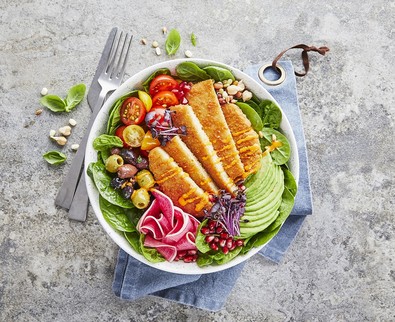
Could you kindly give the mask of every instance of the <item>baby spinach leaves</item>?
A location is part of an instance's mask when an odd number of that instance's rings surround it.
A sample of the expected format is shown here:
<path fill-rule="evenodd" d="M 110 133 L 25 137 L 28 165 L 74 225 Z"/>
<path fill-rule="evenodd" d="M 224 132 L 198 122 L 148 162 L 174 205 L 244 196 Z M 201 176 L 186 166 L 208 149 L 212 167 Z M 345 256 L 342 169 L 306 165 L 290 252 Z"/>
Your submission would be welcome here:
<path fill-rule="evenodd" d="M 99 205 L 104 218 L 110 226 L 117 230 L 127 232 L 132 232 L 136 231 L 135 227 L 131 222 L 124 209 L 109 202 L 100 195 L 99 198 Z"/>
<path fill-rule="evenodd" d="M 65 162 L 67 158 L 66 155 L 60 152 L 56 151 L 49 151 L 44 154 L 43 153 L 43 158 L 50 164 L 54 165 L 58 165 L 63 163 Z"/>
<path fill-rule="evenodd" d="M 269 127 L 271 128 L 278 129 L 282 120 L 282 113 L 279 107 L 273 102 L 269 100 L 264 100 L 260 102 L 259 107 L 260 111 L 261 111 L 263 123 L 265 127 Z"/>
<path fill-rule="evenodd" d="M 66 97 L 64 100 L 56 95 L 47 95 L 41 98 L 40 103 L 52 111 L 57 113 L 60 112 L 69 112 L 77 106 L 81 102 L 85 95 L 86 90 L 86 86 L 83 84 L 77 84 L 70 88 Z"/>
<path fill-rule="evenodd" d="M 234 74 L 233 76 L 232 72 L 227 69 L 221 67 L 215 66 L 205 66 L 207 67 L 203 67 L 203 70 L 213 79 L 217 82 L 226 80 L 231 79 L 232 79 L 233 82 L 235 79 Z"/>
<path fill-rule="evenodd" d="M 119 137 L 111 135 L 105 134 L 101 134 L 100 136 L 96 138 L 93 142 L 93 148 L 97 151 L 105 151 L 112 147 L 123 147 L 123 143 L 121 139 Z"/>
<path fill-rule="evenodd" d="M 185 81 L 190 82 L 197 82 L 205 80 L 210 79 L 210 77 L 206 71 L 205 71 L 197 65 L 195 63 L 187 61 L 187 62 L 180 63 L 176 68 L 176 71 L 179 78 Z"/>
<path fill-rule="evenodd" d="M 129 209 L 134 207 L 133 203 L 129 199 L 125 199 L 114 189 L 110 185 L 111 180 L 112 178 L 107 172 L 104 165 L 101 161 L 96 161 L 98 162 L 93 162 L 89 164 L 88 169 L 88 174 L 94 182 L 101 196 L 110 203 L 115 205 L 121 207 Z"/>
<path fill-rule="evenodd" d="M 239 102 L 237 102 L 236 105 L 239 106 L 239 107 L 249 120 L 251 123 L 253 129 L 257 132 L 261 130 L 262 130 L 263 126 L 262 120 L 256 110 L 255 110 L 249 105 L 245 103 Z"/>
<path fill-rule="evenodd" d="M 173 55 L 178 51 L 181 41 L 181 37 L 179 33 L 176 29 L 172 29 L 169 33 L 165 43 L 165 48 L 168 55 Z"/>
<path fill-rule="evenodd" d="M 263 128 L 261 131 L 263 136 L 260 140 L 261 147 L 263 151 L 269 149 L 274 163 L 278 165 L 285 164 L 289 159 L 291 151 L 290 149 L 290 145 L 287 139 L 283 134 L 278 131 L 271 128 Z"/>

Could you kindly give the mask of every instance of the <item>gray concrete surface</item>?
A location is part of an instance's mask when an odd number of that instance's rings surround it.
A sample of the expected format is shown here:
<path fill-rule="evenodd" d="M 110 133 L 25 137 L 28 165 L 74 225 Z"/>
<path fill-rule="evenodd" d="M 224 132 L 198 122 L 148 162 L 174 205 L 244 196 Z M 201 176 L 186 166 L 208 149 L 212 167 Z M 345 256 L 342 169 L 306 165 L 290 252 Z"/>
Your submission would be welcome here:
<path fill-rule="evenodd" d="M 1 188 L 0 213 L 0 321 L 395 321 L 394 219 L 394 72 L 395 2 L 391 0 L 364 1 L 257 1 L 253 0 L 225 1 L 91 1 L 0 0 L 0 146 Z M 133 302 L 122 302 L 112 294 L 111 288 L 117 248 L 106 235 L 90 210 L 88 221 L 84 224 L 68 221 L 65 211 L 54 206 L 54 198 L 72 159 L 70 144 L 80 141 L 90 114 L 86 100 L 70 114 L 55 115 L 47 110 L 37 117 L 41 87 L 48 87 L 51 92 L 62 96 L 71 85 L 79 82 L 90 83 L 108 33 L 114 25 L 133 32 L 135 39 L 132 58 L 127 69 L 128 76 L 152 64 L 169 59 L 166 55 L 156 56 L 153 49 L 137 42 L 144 36 L 149 42 L 156 40 L 163 44 L 162 26 L 176 27 L 184 39 L 181 49 L 175 57 L 183 57 L 184 49 L 190 49 L 196 57 L 218 60 L 242 69 L 252 63 L 268 62 L 281 50 L 298 43 L 330 46 L 331 51 L 326 57 L 311 54 L 311 71 L 306 78 L 298 79 L 298 89 L 309 154 L 315 214 L 307 220 L 295 242 L 279 266 L 257 256 L 250 260 L 223 310 L 211 313 L 155 298 L 147 298 Z M 79 122 L 63 151 L 69 156 L 67 163 L 59 167 L 48 166 L 40 155 L 56 147 L 48 138 L 48 131 L 66 124 L 70 116 Z M 198 46 L 193 48 L 187 39 L 192 31 L 198 36 Z M 291 53 L 287 56 L 299 67 L 299 53 Z"/>

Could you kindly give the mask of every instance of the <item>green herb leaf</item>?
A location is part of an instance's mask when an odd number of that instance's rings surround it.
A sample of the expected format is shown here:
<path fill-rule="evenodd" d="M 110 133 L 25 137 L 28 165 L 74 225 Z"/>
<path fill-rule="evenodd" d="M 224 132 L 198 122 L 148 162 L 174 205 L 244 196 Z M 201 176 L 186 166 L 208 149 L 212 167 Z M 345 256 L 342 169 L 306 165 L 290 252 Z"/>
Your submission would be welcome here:
<path fill-rule="evenodd" d="M 210 79 L 210 77 L 206 72 L 193 62 L 188 62 L 188 61 L 180 64 L 176 67 L 176 71 L 179 78 L 185 81 L 192 82 L 197 82 L 205 80 Z"/>
<path fill-rule="evenodd" d="M 85 95 L 86 90 L 86 86 L 83 84 L 77 84 L 70 88 L 68 92 L 67 96 L 65 100 L 66 106 L 64 111 L 69 112 L 74 108 L 81 102 Z"/>
<path fill-rule="evenodd" d="M 235 80 L 235 78 L 233 74 L 227 69 L 221 67 L 215 66 L 207 66 L 202 69 L 207 73 L 207 74 L 217 82 L 220 81 L 222 81 L 230 79 Z"/>
<path fill-rule="evenodd" d="M 169 33 L 165 43 L 165 48 L 168 55 L 173 55 L 178 51 L 181 41 L 181 37 L 179 33 L 176 29 L 172 29 Z"/>
<path fill-rule="evenodd" d="M 50 164 L 54 165 L 58 165 L 63 163 L 65 162 L 67 158 L 66 155 L 60 152 L 56 151 L 49 151 L 44 154 L 43 153 L 43 158 Z"/>
<path fill-rule="evenodd" d="M 115 229 L 120 231 L 131 232 L 136 231 L 135 227 L 132 224 L 130 220 L 126 214 L 123 208 L 112 204 L 106 200 L 101 196 L 99 196 L 99 206 L 104 218 L 107 222 L 111 226 Z"/>
<path fill-rule="evenodd" d="M 65 103 L 59 96 L 55 95 L 47 95 L 43 97 L 42 97 L 40 101 L 41 104 L 49 109 L 54 112 L 64 112 L 66 107 L 66 105 Z"/>
<path fill-rule="evenodd" d="M 111 135 L 105 134 L 101 134 L 100 136 L 96 138 L 93 142 L 93 148 L 98 151 L 104 151 L 112 147 L 123 147 L 123 143 L 121 139 L 119 137 Z"/>
<path fill-rule="evenodd" d="M 197 39 L 194 33 L 191 33 L 191 35 L 190 39 L 193 46 L 196 46 L 197 42 Z"/>

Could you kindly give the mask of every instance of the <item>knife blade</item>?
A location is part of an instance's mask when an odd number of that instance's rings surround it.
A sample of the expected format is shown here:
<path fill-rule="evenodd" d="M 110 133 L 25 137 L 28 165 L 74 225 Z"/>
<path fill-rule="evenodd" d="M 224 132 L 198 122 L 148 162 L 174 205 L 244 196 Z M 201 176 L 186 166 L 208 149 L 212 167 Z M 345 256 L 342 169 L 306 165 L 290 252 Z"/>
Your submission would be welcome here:
<path fill-rule="evenodd" d="M 92 111 L 95 106 L 101 90 L 101 86 L 98 82 L 98 78 L 105 67 L 108 61 L 113 41 L 117 33 L 118 27 L 114 27 L 111 31 L 108 37 L 106 44 L 104 48 L 95 73 L 87 95 L 88 105 Z"/>

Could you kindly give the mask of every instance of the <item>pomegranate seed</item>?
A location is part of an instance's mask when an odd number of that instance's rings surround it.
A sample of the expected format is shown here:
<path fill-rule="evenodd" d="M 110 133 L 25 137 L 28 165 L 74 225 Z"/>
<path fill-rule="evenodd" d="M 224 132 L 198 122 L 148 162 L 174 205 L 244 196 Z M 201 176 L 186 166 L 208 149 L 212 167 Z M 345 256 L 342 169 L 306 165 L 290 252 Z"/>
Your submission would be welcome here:
<path fill-rule="evenodd" d="M 218 243 L 219 242 L 219 238 L 215 236 L 213 241 L 216 243 Z"/>
<path fill-rule="evenodd" d="M 216 233 L 220 234 L 221 233 L 223 232 L 223 228 L 221 227 L 217 227 L 216 229 Z"/>
<path fill-rule="evenodd" d="M 179 251 L 178 254 L 178 256 L 180 259 L 186 256 L 187 252 L 188 251 Z"/>
<path fill-rule="evenodd" d="M 181 102 L 181 104 L 187 104 L 188 102 L 188 100 L 184 97 L 186 96 L 182 97 Z"/>
<path fill-rule="evenodd" d="M 205 238 L 205 241 L 208 243 L 212 242 L 214 240 L 215 236 L 211 235 L 207 235 Z"/>
<path fill-rule="evenodd" d="M 244 246 L 244 241 L 245 240 L 240 239 L 236 240 L 236 246 L 241 247 L 239 246 Z"/>
<path fill-rule="evenodd" d="M 218 249 L 218 245 L 215 243 L 213 242 L 209 244 L 210 248 L 215 251 L 219 250 Z"/>
<path fill-rule="evenodd" d="M 226 233 L 224 232 L 220 234 L 220 238 L 222 239 L 226 239 L 230 236 Z"/>
<path fill-rule="evenodd" d="M 230 236 L 226 241 L 226 247 L 228 247 L 230 249 L 232 247 L 233 243 L 233 240 Z"/>
<path fill-rule="evenodd" d="M 178 257 L 179 256 L 175 257 L 174 261 L 179 261 L 181 259 Z"/>
<path fill-rule="evenodd" d="M 193 257 L 195 256 L 187 256 L 183 259 L 185 263 L 189 263 L 193 261 Z"/>
<path fill-rule="evenodd" d="M 237 246 L 235 241 L 233 241 L 231 247 L 230 246 L 229 250 L 234 250 L 236 247 Z"/>
<path fill-rule="evenodd" d="M 195 250 L 188 250 L 187 253 L 187 255 L 196 255 L 197 253 L 197 251 Z"/>
<path fill-rule="evenodd" d="M 198 255 L 194 255 L 192 259 L 193 262 L 196 262 L 198 258 Z"/>
<path fill-rule="evenodd" d="M 216 223 L 213 221 L 209 221 L 208 224 L 209 229 L 211 230 L 215 229 Z"/>
<path fill-rule="evenodd" d="M 201 228 L 201 233 L 205 235 L 208 235 L 210 233 L 210 229 L 206 226 L 205 226 Z"/>
<path fill-rule="evenodd" d="M 211 194 L 209 196 L 209 200 L 210 202 L 214 202 L 215 200 L 215 196 Z"/>
<path fill-rule="evenodd" d="M 222 252 L 225 254 L 228 254 L 229 253 L 229 249 L 225 246 L 222 248 Z"/>
<path fill-rule="evenodd" d="M 220 247 L 224 247 L 226 244 L 227 240 L 225 239 L 220 239 L 219 241 L 219 245 Z"/>

